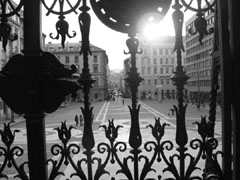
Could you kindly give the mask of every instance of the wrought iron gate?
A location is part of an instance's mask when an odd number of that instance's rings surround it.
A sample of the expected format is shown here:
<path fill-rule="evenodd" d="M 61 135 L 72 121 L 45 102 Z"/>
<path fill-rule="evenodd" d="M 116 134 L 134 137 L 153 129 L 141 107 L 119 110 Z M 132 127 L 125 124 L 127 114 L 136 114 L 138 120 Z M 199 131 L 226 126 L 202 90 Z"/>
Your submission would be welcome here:
<path fill-rule="evenodd" d="M 108 126 L 103 126 L 108 143 L 102 142 L 96 145 L 93 134 L 91 122 L 93 108 L 89 100 L 89 94 L 94 81 L 89 70 L 88 57 L 92 54 L 89 45 L 89 33 L 91 18 L 88 12 L 90 9 L 88 0 L 76 0 L 73 6 L 69 0 L 54 0 L 50 8 L 44 0 L 20 0 L 18 7 L 13 6 L 11 0 L 0 0 L 1 10 L 0 38 L 4 49 L 10 37 L 11 29 L 8 23 L 8 18 L 17 14 L 20 9 L 24 8 L 24 44 L 23 55 L 19 54 L 12 57 L 1 71 L 0 76 L 0 94 L 3 100 L 18 114 L 23 114 L 26 121 L 28 148 L 28 162 L 18 165 L 13 156 L 20 156 L 24 153 L 22 148 L 13 145 L 16 130 L 11 130 L 10 124 L 5 124 L 4 129 L 0 131 L 2 142 L 6 145 L 0 148 L 0 155 L 4 157 L 4 161 L 0 165 L 0 178 L 7 178 L 3 170 L 8 166 L 12 166 L 17 170 L 19 179 L 43 180 L 55 178 L 64 175 L 61 171 L 62 166 L 71 164 L 74 170 L 70 177 L 77 177 L 84 180 L 101 179 L 103 175 L 108 174 L 106 167 L 109 163 L 119 165 L 119 170 L 115 173 L 124 175 L 126 179 L 147 179 L 150 172 L 155 171 L 158 179 L 162 179 L 164 173 L 168 172 L 172 175 L 168 179 L 184 180 L 191 179 L 240 179 L 237 169 L 239 161 L 231 160 L 232 152 L 232 128 L 229 122 L 231 118 L 231 104 L 235 116 L 232 122 L 236 126 L 233 130 L 234 135 L 233 150 L 234 157 L 238 160 L 237 126 L 236 116 L 238 117 L 236 100 L 232 102 L 228 87 L 231 87 L 233 82 L 237 82 L 237 75 L 235 81 L 229 80 L 230 74 L 228 67 L 232 64 L 226 62 L 236 55 L 236 51 L 232 51 L 238 42 L 232 40 L 230 47 L 228 32 L 230 32 L 231 38 L 236 37 L 236 32 L 233 23 L 227 18 L 231 13 L 230 9 L 237 13 L 233 1 L 223 1 L 209 2 L 205 0 L 207 6 L 203 9 L 201 0 L 197 0 L 197 8 L 192 7 L 192 1 L 178 0 L 145 0 L 134 0 L 130 1 L 118 0 L 90 0 L 91 6 L 97 16 L 104 24 L 113 29 L 128 34 L 130 38 L 125 41 L 130 51 L 126 53 L 131 55 L 131 68 L 126 81 L 130 84 L 131 98 L 131 107 L 129 107 L 131 118 L 131 125 L 128 143 L 116 141 L 120 126 L 115 126 L 113 120 L 109 120 Z M 166 123 L 162 123 L 160 118 L 155 119 L 155 125 L 149 125 L 154 140 L 143 144 L 139 124 L 139 114 L 140 106 L 137 102 L 137 90 L 142 79 L 137 71 L 136 64 L 136 55 L 142 52 L 138 50 L 139 42 L 137 38 L 139 17 L 147 12 L 157 13 L 156 20 L 160 20 L 167 12 L 171 5 L 174 10 L 172 16 L 175 29 L 176 39 L 174 48 L 177 64 L 172 80 L 176 87 L 178 104 L 174 107 L 177 122 L 175 143 L 169 140 L 163 140 Z M 183 101 L 183 89 L 188 79 L 182 66 L 182 53 L 184 49 L 182 35 L 182 29 L 184 18 L 182 7 L 197 13 L 197 17 L 194 23 L 196 32 L 199 33 L 199 40 L 200 44 L 204 35 L 211 32 L 206 29 L 206 22 L 203 12 L 215 9 L 215 30 L 213 53 L 212 84 L 209 117 L 201 117 L 197 124 L 200 137 L 189 141 L 185 123 L 185 113 L 187 106 Z M 67 68 L 61 64 L 55 56 L 48 52 L 43 51 L 41 45 L 41 2 L 48 11 L 47 15 L 52 13 L 60 16 L 56 24 L 57 36 L 51 38 L 60 39 L 63 47 L 66 37 L 70 38 L 76 36 L 68 34 L 68 22 L 64 20 L 65 15 L 80 10 L 79 22 L 82 39 L 81 49 L 80 53 L 84 60 L 84 66 L 79 79 L 73 79 L 72 75 L 77 70 L 74 66 Z M 84 106 L 81 110 L 84 117 L 84 131 L 82 140 L 83 150 L 76 144 L 70 144 L 72 126 L 67 128 L 66 122 L 62 122 L 61 126 L 56 128 L 61 144 L 54 144 L 51 150 L 53 155 L 61 155 L 60 160 L 46 159 L 44 113 L 52 113 L 59 107 L 65 96 L 81 88 L 84 95 Z M 218 164 L 218 155 L 223 155 L 223 153 L 214 151 L 219 142 L 214 138 L 214 131 L 216 108 L 217 85 L 220 68 L 222 76 L 223 104 L 223 148 L 224 155 L 222 165 Z M 206 163 L 201 175 L 194 174 L 200 159 L 205 159 Z M 82 151 L 86 158 L 79 159 L 76 164 L 71 156 Z M 105 159 L 101 159 L 95 156 L 96 152 L 107 155 Z M 197 155 L 189 154 L 188 149 L 193 149 L 197 151 Z M 64 10 L 64 2 L 71 6 L 70 10 Z M 47 163 L 52 165 L 51 171 L 47 172 Z M 53 9 L 58 2 L 59 12 Z M 125 153 L 126 157 L 120 158 L 119 153 Z M 118 179 L 110 174 L 108 179 Z M 153 163 L 157 163 L 157 169 L 153 168 Z M 144 155 L 143 151 L 148 152 L 149 156 Z M 10 5 L 10 12 L 5 8 Z M 95 162 L 97 164 L 96 168 L 92 169 Z M 231 16 L 230 20 L 237 20 Z M 26 168 L 30 170 L 26 174 Z M 239 89 L 237 84 L 234 88 Z M 237 95 L 236 91 L 232 91 Z"/>

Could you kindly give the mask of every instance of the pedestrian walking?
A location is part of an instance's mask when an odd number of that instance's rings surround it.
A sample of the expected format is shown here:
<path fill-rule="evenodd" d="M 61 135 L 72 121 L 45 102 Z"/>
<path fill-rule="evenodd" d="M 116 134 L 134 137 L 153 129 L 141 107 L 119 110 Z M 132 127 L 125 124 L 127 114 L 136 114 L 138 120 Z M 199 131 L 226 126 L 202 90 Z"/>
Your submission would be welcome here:
<path fill-rule="evenodd" d="M 77 114 L 75 116 L 75 121 L 77 127 L 79 123 L 79 120 Z"/>
<path fill-rule="evenodd" d="M 83 126 L 83 116 L 80 114 L 79 116 L 80 126 Z"/>
<path fill-rule="evenodd" d="M 124 107 L 124 99 L 122 99 L 122 103 Z"/>

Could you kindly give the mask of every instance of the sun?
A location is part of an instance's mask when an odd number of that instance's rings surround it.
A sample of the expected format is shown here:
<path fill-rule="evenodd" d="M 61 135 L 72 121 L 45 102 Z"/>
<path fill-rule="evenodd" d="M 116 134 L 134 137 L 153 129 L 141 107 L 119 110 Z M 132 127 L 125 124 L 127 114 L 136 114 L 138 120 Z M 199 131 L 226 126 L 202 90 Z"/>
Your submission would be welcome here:
<path fill-rule="evenodd" d="M 173 24 L 172 24 L 168 21 L 169 22 L 165 21 L 162 21 L 158 23 L 154 22 L 149 22 L 145 25 L 143 30 L 143 34 L 147 39 L 152 40 L 157 39 L 163 36 L 167 36 L 174 35 L 174 31 Z"/>

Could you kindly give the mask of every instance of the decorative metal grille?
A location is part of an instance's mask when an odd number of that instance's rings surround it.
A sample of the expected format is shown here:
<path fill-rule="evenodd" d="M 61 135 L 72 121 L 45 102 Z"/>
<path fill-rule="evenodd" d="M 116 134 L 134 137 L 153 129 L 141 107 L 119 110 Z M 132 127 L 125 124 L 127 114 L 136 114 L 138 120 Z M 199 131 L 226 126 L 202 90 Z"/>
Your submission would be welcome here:
<path fill-rule="evenodd" d="M 81 52 L 83 56 L 84 64 L 79 80 L 72 80 L 72 75 L 76 70 L 73 65 L 70 70 L 65 68 L 52 54 L 42 51 L 39 45 L 39 36 L 33 43 L 34 47 L 32 47 L 31 37 L 26 31 L 25 38 L 24 56 L 18 55 L 12 57 L 2 71 L 0 80 L 1 86 L 0 94 L 13 110 L 21 114 L 25 114 L 27 124 L 29 152 L 29 161 L 19 165 L 14 161 L 14 156 L 20 156 L 24 153 L 22 148 L 13 145 L 16 130 L 12 131 L 9 124 L 4 124 L 4 130 L 0 130 L 2 141 L 5 147 L 0 147 L 0 155 L 5 159 L 0 165 L 0 178 L 8 178 L 4 173 L 5 166 L 16 168 L 19 179 L 47 179 L 46 164 L 53 164 L 48 179 L 51 180 L 65 174 L 60 170 L 62 166 L 71 164 L 74 170 L 70 178 L 77 176 L 81 179 L 96 180 L 109 173 L 109 179 L 117 179 L 106 170 L 107 164 L 117 164 L 119 168 L 115 174 L 122 174 L 129 180 L 147 179 L 150 172 L 155 172 L 160 180 L 165 172 L 169 172 L 172 176 L 166 179 L 184 180 L 189 179 L 223 179 L 223 174 L 217 158 L 222 152 L 214 152 L 219 142 L 213 137 L 214 131 L 217 83 L 219 71 L 219 65 L 214 55 L 213 77 L 210 104 L 210 113 L 209 120 L 202 116 L 200 122 L 196 122 L 200 137 L 189 141 L 185 123 L 185 113 L 187 106 L 183 101 L 183 89 L 188 79 L 182 65 L 182 53 L 184 49 L 182 37 L 182 30 L 184 15 L 181 10 L 182 6 L 193 11 L 197 12 L 197 17 L 194 23 L 196 31 L 190 29 L 191 33 L 199 33 L 199 40 L 200 44 L 204 35 L 214 31 L 206 29 L 206 21 L 203 15 L 205 11 L 212 10 L 215 3 L 206 2 L 206 8 L 202 8 L 202 0 L 197 0 L 197 10 L 191 6 L 192 0 L 188 3 L 183 0 L 181 5 L 179 0 L 174 0 L 173 10 L 173 17 L 176 39 L 174 49 L 177 59 L 177 64 L 172 81 L 176 86 L 178 103 L 174 108 L 176 116 L 176 144 L 169 140 L 163 140 L 167 124 L 161 124 L 160 118 L 155 118 L 155 124 L 146 126 L 152 131 L 153 140 L 142 144 L 142 138 L 139 125 L 139 114 L 140 106 L 137 101 L 138 86 L 143 79 L 139 75 L 136 66 L 136 55 L 142 52 L 138 50 L 139 42 L 136 36 L 139 30 L 137 22 L 139 17 L 146 12 L 155 12 L 157 20 L 161 19 L 167 12 L 171 4 L 171 0 L 129 1 L 90 0 L 93 10 L 103 23 L 113 29 L 128 34 L 129 38 L 126 43 L 130 52 L 124 52 L 131 55 L 131 68 L 126 80 L 130 86 L 132 104 L 129 108 L 131 117 L 131 125 L 128 143 L 117 141 L 119 126 L 114 126 L 114 120 L 109 120 L 108 126 L 102 126 L 109 143 L 101 142 L 96 146 L 93 134 L 91 120 L 93 113 L 93 108 L 89 100 L 89 94 L 94 81 L 89 70 L 88 57 L 91 53 L 89 46 L 89 33 L 91 18 L 88 12 L 89 8 L 86 0 L 82 0 L 79 18 L 80 29 L 82 37 Z M 56 128 L 61 143 L 53 145 L 51 149 L 53 156 L 60 155 L 59 161 L 51 159 L 46 160 L 43 152 L 39 158 L 33 156 L 38 152 L 44 151 L 44 147 L 39 150 L 32 147 L 38 143 L 44 146 L 44 112 L 53 112 L 58 108 L 66 94 L 77 92 L 75 91 L 81 88 L 84 95 L 84 106 L 81 110 L 84 117 L 84 131 L 82 141 L 84 158 L 80 159 L 75 163 L 71 156 L 81 152 L 79 145 L 70 143 L 73 126 L 67 127 L 66 122 L 62 122 L 61 126 Z M 7 47 L 6 43 L 9 38 L 9 29 L 5 30 L 7 25 L 7 17 L 14 15 L 24 5 L 25 21 L 34 20 L 38 22 L 40 18 L 40 0 L 22 1 L 16 9 L 11 5 L 11 1 L 5 0 L 0 3 L 2 10 L 0 27 L 1 31 L 0 36 L 3 40 L 3 48 Z M 59 20 L 56 24 L 57 34 L 55 38 L 50 34 L 51 38 L 58 39 L 60 35 L 63 48 L 66 37 L 73 38 L 76 33 L 71 36 L 68 32 L 68 23 L 64 19 L 64 15 L 75 12 L 80 5 L 80 0 L 73 5 L 67 0 L 54 0 L 50 8 L 43 0 L 43 4 L 48 11 L 47 16 L 51 13 L 59 15 Z M 198 164 L 201 158 L 206 160 L 206 166 L 202 171 L 202 175 L 196 175 L 195 171 L 199 169 Z M 14 11 L 6 15 L 5 11 L 8 2 Z M 8 89 L 12 89 L 18 80 L 19 90 L 8 93 Z M 98 153 L 105 154 L 106 159 L 101 159 L 94 155 Z M 37 33 L 41 27 L 32 27 L 32 33 Z M 31 135 L 38 133 L 39 139 L 33 141 Z M 196 155 L 189 154 L 189 148 L 197 151 Z M 65 11 L 63 3 L 67 3 L 71 8 Z M 29 167 L 29 177 L 24 168 L 27 163 Z M 59 11 L 52 10 L 59 1 Z M 10 96 L 15 93 L 16 102 Z M 213 51 L 220 45 L 215 43 Z M 124 153 L 125 157 L 121 158 L 120 153 Z M 136 11 L 132 11 L 132 7 L 136 7 Z M 153 167 L 154 162 L 159 168 Z M 61 86 L 62 92 L 57 92 Z M 98 164 L 95 170 L 93 164 Z M 128 144 L 131 148 L 128 153 Z M 30 98 L 26 102 L 25 97 Z M 217 42 L 217 35 L 214 41 Z M 54 93 L 55 98 L 51 98 Z M 146 152 L 151 155 L 146 156 Z M 217 28 L 215 25 L 215 33 Z"/>

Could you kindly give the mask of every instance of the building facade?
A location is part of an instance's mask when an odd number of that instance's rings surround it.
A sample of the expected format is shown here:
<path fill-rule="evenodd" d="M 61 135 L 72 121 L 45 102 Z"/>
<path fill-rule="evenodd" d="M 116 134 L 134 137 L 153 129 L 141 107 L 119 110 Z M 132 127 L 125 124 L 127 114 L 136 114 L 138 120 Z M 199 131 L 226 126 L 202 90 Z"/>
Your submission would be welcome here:
<path fill-rule="evenodd" d="M 175 70 L 176 64 L 176 59 L 175 54 L 173 50 L 175 42 L 175 36 L 165 36 L 155 40 L 148 40 L 143 36 L 139 37 L 140 43 L 140 48 L 144 51 L 137 56 L 137 60 L 136 64 L 141 77 L 144 79 L 141 83 L 139 87 L 139 99 L 158 99 L 160 100 L 168 98 L 169 99 L 176 99 L 176 88 L 173 84 L 171 78 Z"/>
<path fill-rule="evenodd" d="M 90 100 L 95 101 L 100 101 L 104 100 L 107 95 L 108 91 L 109 68 L 108 65 L 108 57 L 105 50 L 102 49 L 93 45 L 91 45 L 90 49 L 91 47 L 92 56 L 89 57 L 89 68 L 93 78 L 96 80 L 92 89 L 91 88 Z M 57 44 L 49 43 L 45 45 L 45 50 L 52 53 L 59 59 L 62 64 L 67 65 L 71 65 L 73 64 L 77 66 L 77 73 L 80 74 L 82 73 L 83 63 L 83 58 L 79 53 L 81 49 L 80 44 L 82 43 L 67 43 L 66 42 L 64 50 L 61 45 L 62 44 Z M 83 95 L 81 90 L 80 89 L 77 95 L 77 101 L 82 101 L 83 99 Z"/>
<path fill-rule="evenodd" d="M 185 66 L 187 74 L 189 78 L 187 86 L 186 86 L 188 97 L 191 101 L 196 102 L 202 103 L 208 101 L 210 91 L 211 87 L 211 77 L 212 61 L 212 57 L 210 54 L 212 50 L 213 44 L 213 33 L 211 34 L 205 35 L 202 41 L 202 44 L 199 43 L 199 33 L 194 34 L 190 34 L 188 30 L 194 27 L 194 21 L 196 18 L 195 14 L 187 21 L 185 25 L 186 33 L 186 57 Z M 204 14 L 207 21 L 207 29 L 213 28 L 214 24 L 214 13 L 210 10 Z"/>

